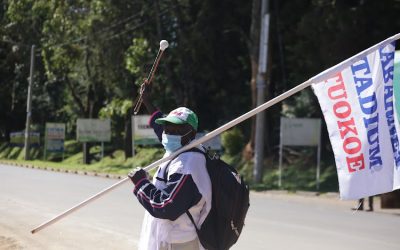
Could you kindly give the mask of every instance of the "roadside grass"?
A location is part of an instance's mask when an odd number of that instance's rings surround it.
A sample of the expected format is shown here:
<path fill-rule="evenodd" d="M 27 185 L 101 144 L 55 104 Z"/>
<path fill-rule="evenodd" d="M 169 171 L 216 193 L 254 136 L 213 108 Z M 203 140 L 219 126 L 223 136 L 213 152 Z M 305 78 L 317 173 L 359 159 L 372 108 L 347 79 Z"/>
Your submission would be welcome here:
<path fill-rule="evenodd" d="M 253 169 L 254 165 L 253 161 L 245 161 L 241 156 L 241 154 L 231 155 L 223 155 L 222 159 L 233 166 L 234 166 L 247 182 L 252 190 L 260 191 L 269 190 L 286 190 L 290 192 L 302 191 L 306 191 L 322 193 L 329 192 L 338 192 L 339 188 L 336 168 L 333 161 L 321 162 L 319 181 L 319 189 L 317 190 L 315 153 L 309 149 L 302 149 L 300 154 L 296 154 L 296 157 L 286 157 L 282 167 L 281 186 L 279 186 L 279 160 L 274 156 L 264 159 L 264 166 L 261 183 L 254 183 L 253 178 Z"/>
<path fill-rule="evenodd" d="M 101 159 L 101 150 L 100 146 L 96 146 L 92 147 L 90 152 L 92 161 L 89 165 L 83 164 L 83 154 L 81 151 L 81 144 L 75 141 L 66 141 L 65 145 L 64 160 L 61 154 L 48 154 L 46 162 L 43 159 L 43 153 L 39 150 L 33 147 L 31 154 L 34 160 L 28 161 L 24 161 L 24 153 L 22 148 L 12 147 L 8 147 L 6 143 L 0 143 L 0 161 L 7 162 L 15 164 L 33 166 L 41 168 L 52 169 L 56 171 L 83 172 L 98 174 L 108 174 L 112 175 L 123 176 L 136 167 L 144 167 L 163 157 L 163 148 L 137 147 L 135 157 L 126 159 L 123 150 L 114 150 L 110 147 L 104 149 L 104 157 Z M 300 157 L 285 163 L 282 167 L 282 184 L 280 188 L 278 184 L 279 174 L 277 160 L 272 157 L 265 159 L 264 163 L 265 167 L 261 183 L 254 183 L 252 179 L 253 171 L 253 162 L 244 160 L 240 153 L 232 155 L 226 154 L 222 154 L 222 159 L 236 168 L 249 185 L 251 189 L 259 191 L 277 189 L 287 190 L 291 192 L 302 191 L 316 191 L 316 172 L 315 163 L 311 154 L 305 151 Z M 325 163 L 321 163 L 320 186 L 319 192 L 338 192 L 338 183 L 336 169 L 334 164 Z M 156 169 L 153 169 L 149 175 L 153 175 Z"/>
<path fill-rule="evenodd" d="M 101 150 L 99 146 L 92 147 L 90 153 L 93 160 L 92 160 L 91 164 L 82 164 L 83 160 L 83 153 L 78 151 L 82 149 L 81 148 L 80 144 L 73 141 L 67 141 L 65 145 L 64 160 L 61 153 L 47 155 L 47 161 L 43 160 L 43 154 L 37 149 L 33 148 L 31 151 L 31 157 L 35 160 L 25 161 L 24 158 L 24 149 L 17 147 L 7 147 L 5 143 L 0 144 L 0 161 L 21 165 L 25 165 L 48 169 L 52 169 L 58 171 L 84 172 L 119 175 L 125 175 L 135 167 L 143 167 L 151 163 L 155 160 L 162 158 L 163 154 L 163 150 L 160 148 L 154 148 L 138 147 L 136 151 L 135 157 L 126 159 L 122 150 L 116 150 L 107 154 L 101 159 L 100 153 Z"/>

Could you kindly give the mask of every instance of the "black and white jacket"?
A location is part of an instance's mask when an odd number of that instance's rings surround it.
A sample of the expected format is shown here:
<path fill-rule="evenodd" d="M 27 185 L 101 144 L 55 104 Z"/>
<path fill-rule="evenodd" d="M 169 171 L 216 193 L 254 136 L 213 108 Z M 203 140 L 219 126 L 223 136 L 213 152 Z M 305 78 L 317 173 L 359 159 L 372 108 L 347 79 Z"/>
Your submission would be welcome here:
<path fill-rule="evenodd" d="M 138 181 L 134 189 L 134 193 L 139 201 L 147 211 L 143 222 L 141 235 L 139 245 L 139 249 L 155 250 L 166 244 L 177 243 L 182 243 L 190 241 L 197 237 L 196 231 L 192 223 L 186 213 L 189 210 L 198 227 L 202 224 L 211 207 L 211 182 L 205 164 L 205 158 L 203 154 L 196 152 L 186 152 L 181 154 L 170 162 L 166 176 L 165 169 L 168 163 L 161 164 L 151 182 L 145 179 Z M 150 118 L 150 124 L 161 141 L 162 127 L 153 121 L 162 116 L 162 112 L 157 112 Z M 168 156 L 167 152 L 164 157 Z"/>

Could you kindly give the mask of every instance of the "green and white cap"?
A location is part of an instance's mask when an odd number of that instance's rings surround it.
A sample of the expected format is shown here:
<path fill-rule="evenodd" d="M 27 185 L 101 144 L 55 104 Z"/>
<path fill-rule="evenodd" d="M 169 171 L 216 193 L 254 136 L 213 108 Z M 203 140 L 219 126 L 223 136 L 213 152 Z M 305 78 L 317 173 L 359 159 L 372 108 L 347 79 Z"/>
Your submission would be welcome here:
<path fill-rule="evenodd" d="M 187 124 L 191 125 L 197 132 L 198 124 L 198 118 L 196 114 L 191 110 L 185 107 L 180 107 L 176 109 L 171 111 L 166 117 L 157 119 L 156 118 L 155 123 L 163 125 L 167 122 L 175 124 Z"/>

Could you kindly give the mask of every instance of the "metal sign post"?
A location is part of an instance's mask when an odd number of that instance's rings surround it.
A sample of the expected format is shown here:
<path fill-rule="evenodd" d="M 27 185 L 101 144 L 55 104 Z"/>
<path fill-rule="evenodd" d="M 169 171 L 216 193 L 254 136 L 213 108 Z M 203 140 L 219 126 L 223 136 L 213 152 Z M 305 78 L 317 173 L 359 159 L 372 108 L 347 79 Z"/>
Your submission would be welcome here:
<path fill-rule="evenodd" d="M 317 146 L 317 156 L 316 179 L 316 189 L 319 190 L 320 167 L 321 129 L 321 119 L 299 118 L 287 118 L 281 117 L 280 134 L 279 162 L 279 175 L 278 186 L 281 187 L 282 185 L 282 169 L 283 147 L 286 146 Z"/>
<path fill-rule="evenodd" d="M 77 141 L 83 142 L 83 151 L 86 152 L 87 150 L 87 142 L 101 142 L 101 158 L 105 157 L 104 156 L 104 142 L 107 142 L 111 141 L 111 119 L 105 119 L 104 120 L 98 119 L 92 119 L 79 118 L 77 121 Z M 83 154 L 84 162 L 87 162 L 86 155 L 87 154 Z"/>
<path fill-rule="evenodd" d="M 34 61 L 35 45 L 32 45 L 31 50 L 31 58 L 30 73 L 28 90 L 27 105 L 27 114 L 26 118 L 25 135 L 25 139 L 24 144 L 25 152 L 24 159 L 26 160 L 30 160 L 30 130 L 31 114 L 32 106 L 31 108 L 32 100 L 32 87 L 33 83 L 34 65 Z"/>

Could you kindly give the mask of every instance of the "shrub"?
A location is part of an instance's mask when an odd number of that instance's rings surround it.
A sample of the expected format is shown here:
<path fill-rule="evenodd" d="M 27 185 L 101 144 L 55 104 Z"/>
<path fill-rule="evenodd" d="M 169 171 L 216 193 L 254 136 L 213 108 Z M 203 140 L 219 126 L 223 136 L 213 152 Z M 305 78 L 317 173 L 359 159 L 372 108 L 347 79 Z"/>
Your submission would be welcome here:
<path fill-rule="evenodd" d="M 221 136 L 221 141 L 222 145 L 225 150 L 225 154 L 226 153 L 230 155 L 236 155 L 240 153 L 244 145 L 244 138 L 243 134 L 240 130 L 240 129 L 236 127 L 224 133 Z"/>

